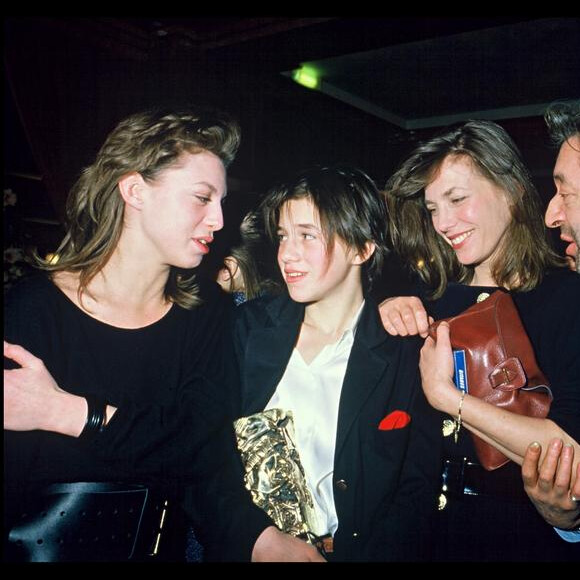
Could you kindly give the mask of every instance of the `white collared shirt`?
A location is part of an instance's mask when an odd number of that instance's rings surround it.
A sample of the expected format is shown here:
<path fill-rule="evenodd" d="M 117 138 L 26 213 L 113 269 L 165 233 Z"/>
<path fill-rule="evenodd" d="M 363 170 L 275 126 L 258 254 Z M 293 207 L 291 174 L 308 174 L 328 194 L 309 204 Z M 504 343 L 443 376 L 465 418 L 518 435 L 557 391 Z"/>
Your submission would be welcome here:
<path fill-rule="evenodd" d="M 284 374 L 265 409 L 278 408 L 293 412 L 296 438 L 295 443 L 305 472 L 306 480 L 314 501 L 317 523 L 313 532 L 318 535 L 329 533 L 334 534 L 339 526 L 334 502 L 333 487 L 333 475 L 339 404 L 344 379 L 358 321 L 364 305 L 364 300 L 348 327 L 337 342 L 324 347 L 308 366 L 296 348 L 294 348 Z"/>

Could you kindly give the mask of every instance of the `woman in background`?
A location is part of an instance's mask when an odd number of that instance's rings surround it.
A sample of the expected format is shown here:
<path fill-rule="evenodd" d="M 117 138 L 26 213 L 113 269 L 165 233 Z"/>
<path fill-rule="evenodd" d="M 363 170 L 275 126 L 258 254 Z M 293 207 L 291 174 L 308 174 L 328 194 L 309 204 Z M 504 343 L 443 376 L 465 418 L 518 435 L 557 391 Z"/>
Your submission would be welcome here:
<path fill-rule="evenodd" d="M 270 249 L 266 244 L 265 233 L 260 214 L 255 211 L 250 211 L 244 217 L 240 225 L 238 240 L 233 244 L 216 276 L 216 280 L 222 289 L 231 295 L 236 305 L 268 293 L 277 293 L 280 289 L 280 282 L 276 282 L 276 274 L 270 264 Z"/>

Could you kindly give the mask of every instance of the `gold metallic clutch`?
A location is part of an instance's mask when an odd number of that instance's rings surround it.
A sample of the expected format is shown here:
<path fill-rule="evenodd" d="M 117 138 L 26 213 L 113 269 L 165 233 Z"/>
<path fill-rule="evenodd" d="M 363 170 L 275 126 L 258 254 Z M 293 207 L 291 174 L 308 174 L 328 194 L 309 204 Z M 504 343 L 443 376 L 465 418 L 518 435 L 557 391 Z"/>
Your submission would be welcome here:
<path fill-rule="evenodd" d="M 292 413 L 277 409 L 271 409 L 234 421 L 237 442 L 245 469 L 245 485 L 251 493 L 253 501 L 271 517 L 280 530 L 311 542 L 315 540 L 315 536 L 312 532 L 315 516 L 313 500 L 306 483 L 304 472 L 294 441 L 294 426 Z"/>

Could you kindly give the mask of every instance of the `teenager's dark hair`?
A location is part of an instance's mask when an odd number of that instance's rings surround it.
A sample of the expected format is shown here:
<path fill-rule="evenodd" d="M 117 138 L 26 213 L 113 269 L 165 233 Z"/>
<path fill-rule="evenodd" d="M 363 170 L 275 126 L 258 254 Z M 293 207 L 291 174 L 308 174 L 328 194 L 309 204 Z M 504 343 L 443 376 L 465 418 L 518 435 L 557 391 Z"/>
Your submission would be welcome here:
<path fill-rule="evenodd" d="M 375 242 L 375 252 L 364 265 L 369 287 L 374 278 L 381 270 L 385 257 L 388 253 L 387 232 L 387 213 L 384 199 L 371 178 L 362 171 L 353 167 L 345 166 L 315 167 L 300 174 L 294 178 L 271 189 L 261 204 L 267 234 L 271 240 L 277 242 L 277 232 L 281 209 L 286 202 L 294 199 L 309 198 L 319 212 L 322 231 L 329 248 L 336 236 L 358 253 L 363 253 L 368 241 Z"/>

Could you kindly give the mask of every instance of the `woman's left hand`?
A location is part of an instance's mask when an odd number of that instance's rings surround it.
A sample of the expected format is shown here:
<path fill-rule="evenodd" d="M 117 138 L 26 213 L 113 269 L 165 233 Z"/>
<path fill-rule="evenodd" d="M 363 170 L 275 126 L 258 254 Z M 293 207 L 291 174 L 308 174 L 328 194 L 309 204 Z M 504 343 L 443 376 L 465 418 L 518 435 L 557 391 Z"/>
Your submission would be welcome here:
<path fill-rule="evenodd" d="M 4 340 L 4 357 L 13 360 L 22 367 L 11 370 L 4 370 L 4 429 L 22 431 L 45 429 L 56 399 L 64 392 L 58 386 L 42 361 L 21 346 L 8 343 Z"/>
<path fill-rule="evenodd" d="M 449 325 L 443 321 L 437 328 L 437 341 L 428 336 L 420 352 L 420 368 L 423 389 L 426 397 L 430 404 L 438 410 L 452 414 L 456 412 L 457 404 L 460 394 L 453 382 L 454 365 L 449 335 Z"/>

